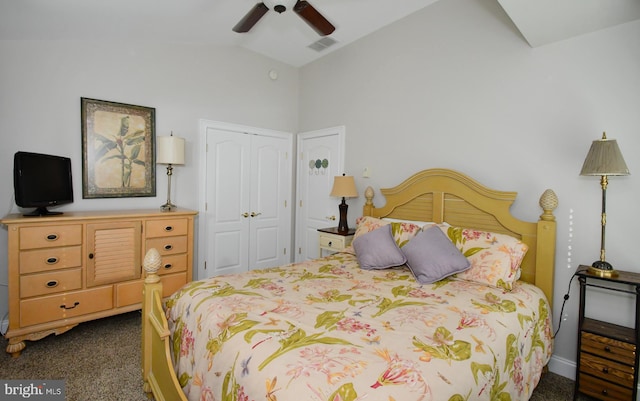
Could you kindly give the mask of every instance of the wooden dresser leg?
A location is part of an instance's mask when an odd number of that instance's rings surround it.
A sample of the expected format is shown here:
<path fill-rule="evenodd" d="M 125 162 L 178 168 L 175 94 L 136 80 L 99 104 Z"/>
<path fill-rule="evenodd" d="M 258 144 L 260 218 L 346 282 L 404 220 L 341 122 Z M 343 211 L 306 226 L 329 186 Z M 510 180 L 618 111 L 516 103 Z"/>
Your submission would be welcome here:
<path fill-rule="evenodd" d="M 12 358 L 17 358 L 21 355 L 21 351 L 26 347 L 26 343 L 23 341 L 12 342 L 11 338 L 6 348 L 6 352 L 11 354 Z"/>

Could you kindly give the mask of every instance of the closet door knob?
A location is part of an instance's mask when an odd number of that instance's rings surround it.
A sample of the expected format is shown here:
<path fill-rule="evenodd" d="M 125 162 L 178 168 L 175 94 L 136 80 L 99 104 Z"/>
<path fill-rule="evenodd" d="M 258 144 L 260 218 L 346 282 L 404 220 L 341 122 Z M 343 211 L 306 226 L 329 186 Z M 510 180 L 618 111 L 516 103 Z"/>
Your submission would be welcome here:
<path fill-rule="evenodd" d="M 259 212 L 260 213 L 251 212 L 251 217 L 255 217 L 260 215 L 263 213 Z"/>
<path fill-rule="evenodd" d="M 242 217 L 247 218 L 249 217 L 249 213 L 245 212 L 246 213 L 241 214 Z"/>

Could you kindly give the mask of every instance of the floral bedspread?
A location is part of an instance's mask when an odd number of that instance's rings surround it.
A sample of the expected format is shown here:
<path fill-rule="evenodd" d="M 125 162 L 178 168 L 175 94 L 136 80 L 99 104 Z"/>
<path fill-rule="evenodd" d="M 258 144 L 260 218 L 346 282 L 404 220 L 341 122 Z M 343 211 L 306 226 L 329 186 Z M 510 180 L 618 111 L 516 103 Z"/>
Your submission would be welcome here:
<path fill-rule="evenodd" d="M 338 253 L 323 259 L 236 275 L 220 276 L 188 284 L 167 301 L 167 315 L 172 335 L 172 349 L 177 376 L 189 400 L 244 401 L 352 401 L 356 400 L 389 401 L 528 400 L 552 352 L 550 309 L 541 289 L 519 281 L 511 292 L 459 279 L 446 279 L 430 285 L 419 286 L 407 268 L 368 271 L 360 269 L 354 254 Z"/>

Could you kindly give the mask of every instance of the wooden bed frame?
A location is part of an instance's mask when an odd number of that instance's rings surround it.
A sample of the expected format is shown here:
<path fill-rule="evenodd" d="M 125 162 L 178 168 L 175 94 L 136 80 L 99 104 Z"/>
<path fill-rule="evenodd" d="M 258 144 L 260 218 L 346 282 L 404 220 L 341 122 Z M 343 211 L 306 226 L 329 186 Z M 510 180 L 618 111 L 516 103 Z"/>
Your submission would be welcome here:
<path fill-rule="evenodd" d="M 529 250 L 522 264 L 521 280 L 532 283 L 542 289 L 551 304 L 553 300 L 553 287 L 555 258 L 556 224 L 553 212 L 559 202 L 553 190 L 546 190 L 542 195 L 539 202 L 543 212 L 537 222 L 522 221 L 511 215 L 510 208 L 518 193 L 493 190 L 458 172 L 445 169 L 430 169 L 416 173 L 394 188 L 380 189 L 386 200 L 386 205 L 377 209 L 373 204 L 374 190 L 369 186 L 365 192 L 366 203 L 363 208 L 363 215 L 440 223 L 445 222 L 454 226 L 467 227 L 511 235 L 520 239 L 528 245 Z M 160 255 L 152 248 L 145 258 L 144 268 L 147 273 L 144 286 L 142 336 L 144 392 L 152 394 L 156 401 L 168 401 L 187 400 L 173 369 L 170 351 L 170 334 L 162 303 L 162 285 L 157 272 L 161 264 Z"/>

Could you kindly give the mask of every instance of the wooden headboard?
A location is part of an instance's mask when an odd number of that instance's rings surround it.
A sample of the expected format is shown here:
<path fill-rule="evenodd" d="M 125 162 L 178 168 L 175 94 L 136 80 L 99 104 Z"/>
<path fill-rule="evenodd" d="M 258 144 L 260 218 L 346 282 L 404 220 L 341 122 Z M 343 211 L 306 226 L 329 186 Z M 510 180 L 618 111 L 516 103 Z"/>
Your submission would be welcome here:
<path fill-rule="evenodd" d="M 555 260 L 556 223 L 553 211 L 558 205 L 557 197 L 552 190 L 546 190 L 542 195 L 539 203 L 543 211 L 538 222 L 524 222 L 511 214 L 510 208 L 516 197 L 517 193 L 489 189 L 464 174 L 448 169 L 428 169 L 415 174 L 395 187 L 380 190 L 386 201 L 385 206 L 377 208 L 373 205 L 374 190 L 369 186 L 365 192 L 366 203 L 363 208 L 363 215 L 440 223 L 445 222 L 454 226 L 471 228 L 506 234 L 519 238 L 528 245 L 529 249 L 521 265 L 521 280 L 534 284 L 542 289 L 551 305 L 553 301 L 553 288 Z"/>

